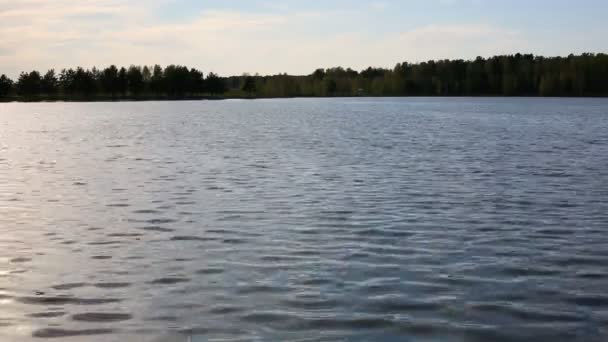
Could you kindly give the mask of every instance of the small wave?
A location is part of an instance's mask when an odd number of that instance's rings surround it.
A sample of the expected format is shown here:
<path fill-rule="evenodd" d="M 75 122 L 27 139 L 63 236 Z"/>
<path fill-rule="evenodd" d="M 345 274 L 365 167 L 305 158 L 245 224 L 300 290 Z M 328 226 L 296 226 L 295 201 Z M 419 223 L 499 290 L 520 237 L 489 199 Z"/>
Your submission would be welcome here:
<path fill-rule="evenodd" d="M 98 335 L 111 334 L 115 332 L 115 330 L 109 329 L 92 329 L 74 330 L 70 330 L 54 328 L 46 328 L 44 329 L 40 329 L 33 332 L 31 336 L 38 338 L 62 338 L 84 336 L 89 336 Z"/>
<path fill-rule="evenodd" d="M 159 285 L 170 285 L 188 282 L 192 280 L 191 279 L 183 277 L 162 277 L 164 278 L 159 278 L 151 281 L 149 282 L 150 284 Z"/>
<path fill-rule="evenodd" d="M 95 313 L 88 313 L 76 314 L 72 316 L 73 321 L 92 322 L 117 322 L 130 320 L 133 316 L 129 314 L 119 313 L 102 313 L 99 312 Z"/>

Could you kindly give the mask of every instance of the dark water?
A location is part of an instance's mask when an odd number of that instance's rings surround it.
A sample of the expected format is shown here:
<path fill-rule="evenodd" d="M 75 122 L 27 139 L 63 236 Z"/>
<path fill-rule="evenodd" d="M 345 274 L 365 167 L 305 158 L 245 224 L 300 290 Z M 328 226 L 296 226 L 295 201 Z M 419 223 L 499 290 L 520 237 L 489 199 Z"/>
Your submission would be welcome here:
<path fill-rule="evenodd" d="M 0 341 L 38 340 L 44 338 L 80 341 L 497 341 L 505 340 L 608 341 L 608 100 L 594 99 L 368 99 L 48 104 L 0 104 Z"/>

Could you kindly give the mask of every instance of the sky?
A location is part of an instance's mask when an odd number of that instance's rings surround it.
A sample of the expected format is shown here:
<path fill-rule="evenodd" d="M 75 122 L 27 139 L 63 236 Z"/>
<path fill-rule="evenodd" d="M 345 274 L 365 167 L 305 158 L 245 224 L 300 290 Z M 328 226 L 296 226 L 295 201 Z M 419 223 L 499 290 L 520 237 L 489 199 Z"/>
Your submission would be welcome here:
<path fill-rule="evenodd" d="M 223 76 L 247 73 L 274 74 L 279 73 L 308 74 L 320 67 L 345 66 L 359 70 L 369 66 L 392 67 L 400 61 L 417 62 L 431 59 L 456 58 L 470 59 L 475 57 L 522 52 L 551 56 L 587 52 L 608 52 L 608 1 L 602 0 L 296 0 L 273 1 L 239 0 L 0 0 L 0 72 L 15 77 L 22 71 L 84 66 L 180 64 L 218 73 Z"/>

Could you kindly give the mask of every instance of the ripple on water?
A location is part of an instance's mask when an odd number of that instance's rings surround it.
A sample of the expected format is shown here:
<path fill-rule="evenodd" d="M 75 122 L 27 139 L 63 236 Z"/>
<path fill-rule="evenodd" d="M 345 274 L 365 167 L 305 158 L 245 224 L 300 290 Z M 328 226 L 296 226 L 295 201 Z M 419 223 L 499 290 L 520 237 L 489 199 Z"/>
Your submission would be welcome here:
<path fill-rule="evenodd" d="M 217 305 L 209 309 L 210 314 L 219 315 L 223 316 L 224 315 L 237 314 L 242 313 L 246 311 L 246 308 L 240 306 L 222 305 Z"/>
<path fill-rule="evenodd" d="M 143 209 L 139 210 L 135 210 L 131 212 L 134 214 L 159 214 L 160 212 L 160 211 L 152 209 Z"/>
<path fill-rule="evenodd" d="M 27 315 L 28 317 L 37 318 L 54 318 L 61 317 L 66 315 L 66 312 L 60 311 L 48 311 L 46 312 L 42 312 L 29 314 Z"/>
<path fill-rule="evenodd" d="M 91 256 L 91 259 L 98 260 L 108 260 L 113 258 L 112 256 L 106 255 L 98 255 L 94 256 Z"/>
<path fill-rule="evenodd" d="M 140 233 L 111 233 L 106 235 L 108 237 L 122 237 L 126 238 L 135 237 L 141 237 L 144 235 Z"/>
<path fill-rule="evenodd" d="M 558 266 L 563 267 L 586 267 L 593 266 L 600 267 L 605 266 L 608 262 L 608 258 L 600 255 L 595 256 L 575 255 L 577 256 L 569 255 L 565 255 L 567 256 L 562 256 L 547 258 L 546 261 Z"/>
<path fill-rule="evenodd" d="M 251 323 L 262 324 L 267 324 L 271 323 L 275 325 L 281 325 L 286 328 L 294 326 L 300 321 L 300 318 L 292 314 L 285 312 L 256 311 L 254 312 L 249 312 L 244 314 L 239 317 L 242 321 Z"/>
<path fill-rule="evenodd" d="M 209 268 L 200 269 L 195 272 L 195 273 L 203 275 L 207 275 L 220 274 L 225 272 L 226 271 L 222 268 L 207 267 Z"/>
<path fill-rule="evenodd" d="M 72 315 L 72 318 L 74 321 L 91 322 L 103 323 L 108 322 L 118 322 L 130 320 L 132 317 L 132 315 L 123 313 L 110 313 L 94 312 L 89 313 L 85 313 Z"/>
<path fill-rule="evenodd" d="M 177 222 L 177 220 L 168 218 L 157 218 L 159 219 L 154 219 L 146 220 L 145 222 L 151 225 L 159 225 L 164 224 L 173 223 Z"/>
<path fill-rule="evenodd" d="M 468 309 L 490 315 L 504 314 L 530 323 L 535 322 L 578 322 L 587 318 L 578 313 L 551 310 L 547 310 L 539 308 L 535 308 L 528 305 L 519 305 L 509 302 L 496 302 L 482 303 L 468 303 Z"/>
<path fill-rule="evenodd" d="M 18 269 L 10 271 L 10 274 L 21 274 L 29 272 L 29 270 L 23 269 Z"/>
<path fill-rule="evenodd" d="M 508 276 L 516 277 L 525 276 L 554 276 L 559 275 L 563 271 L 558 269 L 548 268 L 536 265 L 522 265 L 520 266 L 514 265 L 510 266 L 506 266 L 499 271 L 499 272 L 504 274 Z"/>
<path fill-rule="evenodd" d="M 309 298 L 308 299 L 302 298 L 292 298 L 290 299 L 286 299 L 280 302 L 287 307 L 292 308 L 296 310 L 329 310 L 337 308 L 342 303 L 337 300 L 333 299 L 329 299 Z"/>
<path fill-rule="evenodd" d="M 17 301 L 24 304 L 33 305 L 91 305 L 97 305 L 121 302 L 123 299 L 111 298 L 80 298 L 68 296 L 42 296 L 36 297 L 27 296 L 23 297 L 16 297 Z"/>
<path fill-rule="evenodd" d="M 55 328 L 46 328 L 44 329 L 40 329 L 33 332 L 32 336 L 38 338 L 65 338 L 70 337 L 89 336 L 98 335 L 111 334 L 115 332 L 115 330 L 109 329 L 91 329 L 75 330 L 71 330 Z"/>
<path fill-rule="evenodd" d="M 566 301 L 577 305 L 591 307 L 604 308 L 608 307 L 608 295 L 600 294 L 582 294 L 578 295 L 569 296 L 565 299 Z"/>
<path fill-rule="evenodd" d="M 86 283 L 81 282 L 77 283 L 69 283 L 57 285 L 50 287 L 56 290 L 70 290 L 72 289 L 85 287 L 89 284 Z"/>
<path fill-rule="evenodd" d="M 95 287 L 105 289 L 110 289 L 123 288 L 130 287 L 131 285 L 131 283 L 125 282 L 115 282 L 111 283 L 109 282 L 107 283 L 97 283 L 92 285 Z"/>
<path fill-rule="evenodd" d="M 422 300 L 400 295 L 389 295 L 385 296 L 377 296 L 370 299 L 366 306 L 371 310 L 375 312 L 388 314 L 409 313 L 425 311 L 430 312 L 439 312 L 444 306 L 442 303 L 430 300 Z"/>
<path fill-rule="evenodd" d="M 340 330 L 344 329 L 360 331 L 360 330 L 373 329 L 388 329 L 396 327 L 397 323 L 389 319 L 377 317 L 358 317 L 354 318 L 324 318 L 308 319 L 304 321 L 300 328 L 319 330 Z"/>
<path fill-rule="evenodd" d="M 171 232 L 175 231 L 175 229 L 167 228 L 159 226 L 147 226 L 139 228 L 140 229 L 153 232 Z"/>
<path fill-rule="evenodd" d="M 240 295 L 248 295 L 261 294 L 265 293 L 272 294 L 288 292 L 289 290 L 288 288 L 281 286 L 258 284 L 254 285 L 240 286 L 236 289 L 236 293 Z"/>
<path fill-rule="evenodd" d="M 247 242 L 246 240 L 237 238 L 227 238 L 229 239 L 224 239 L 223 238 L 222 243 L 235 245 L 239 244 L 243 244 Z"/>
<path fill-rule="evenodd" d="M 583 279 L 598 280 L 600 280 L 608 278 L 608 273 L 590 271 L 592 272 L 585 271 L 580 272 L 576 273 L 576 277 Z"/>
<path fill-rule="evenodd" d="M 332 278 L 326 277 L 315 277 L 313 278 L 307 278 L 299 280 L 296 282 L 298 285 L 307 286 L 322 286 L 332 284 L 336 281 Z"/>
<path fill-rule="evenodd" d="M 101 241 L 96 241 L 88 242 L 87 245 L 96 246 L 118 245 L 126 243 L 124 242 L 126 241 L 118 240 L 99 240 Z"/>
<path fill-rule="evenodd" d="M 172 241 L 214 241 L 218 240 L 218 238 L 210 237 L 187 236 L 186 236 L 174 236 L 169 239 Z"/>
<path fill-rule="evenodd" d="M 175 322 L 179 320 L 179 318 L 178 316 L 166 315 L 160 315 L 158 316 L 154 316 L 146 317 L 145 320 L 148 321 L 171 322 Z"/>
<path fill-rule="evenodd" d="M 183 277 L 163 277 L 151 281 L 149 282 L 150 284 L 159 285 L 170 285 L 188 282 L 192 280 L 191 279 Z"/>
<path fill-rule="evenodd" d="M 177 201 L 176 200 L 175 205 L 194 205 L 198 203 L 194 201 L 193 201 Z"/>
<path fill-rule="evenodd" d="M 24 257 L 18 257 L 10 260 L 11 263 L 24 263 L 29 262 L 33 259 L 30 258 Z"/>
<path fill-rule="evenodd" d="M 130 204 L 124 203 L 110 203 L 112 204 L 108 204 L 105 206 L 112 208 L 125 208 L 130 207 Z"/>

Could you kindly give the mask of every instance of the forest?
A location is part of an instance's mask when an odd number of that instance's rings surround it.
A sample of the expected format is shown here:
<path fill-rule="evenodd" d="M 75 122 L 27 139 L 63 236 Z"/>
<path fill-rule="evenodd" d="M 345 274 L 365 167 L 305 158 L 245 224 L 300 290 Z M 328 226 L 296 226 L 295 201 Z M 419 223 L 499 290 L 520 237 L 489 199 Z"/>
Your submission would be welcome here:
<path fill-rule="evenodd" d="M 545 57 L 528 54 L 505 55 L 488 58 L 478 57 L 473 60 L 434 60 L 414 64 L 406 62 L 397 64 L 393 69 L 370 67 L 361 71 L 340 67 L 316 70 L 308 75 L 296 76 L 281 74 L 269 76 L 249 75 L 222 77 L 212 72 L 205 74 L 200 70 L 178 65 L 117 67 L 113 65 L 103 69 L 78 67 L 59 71 L 49 70 L 43 74 L 38 71 L 22 72 L 15 81 L 3 74 L 0 77 L 0 99 L 4 101 L 69 100 L 174 99 L 225 98 L 314 97 L 383 96 L 586 96 L 600 97 L 608 96 L 608 54 L 586 53 L 564 57 Z"/>

